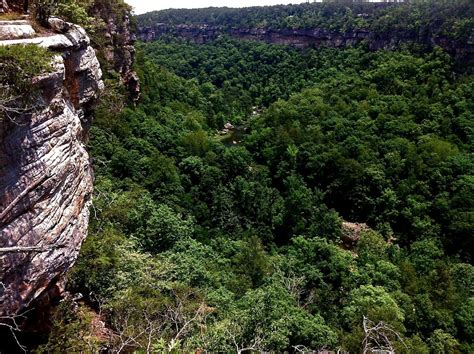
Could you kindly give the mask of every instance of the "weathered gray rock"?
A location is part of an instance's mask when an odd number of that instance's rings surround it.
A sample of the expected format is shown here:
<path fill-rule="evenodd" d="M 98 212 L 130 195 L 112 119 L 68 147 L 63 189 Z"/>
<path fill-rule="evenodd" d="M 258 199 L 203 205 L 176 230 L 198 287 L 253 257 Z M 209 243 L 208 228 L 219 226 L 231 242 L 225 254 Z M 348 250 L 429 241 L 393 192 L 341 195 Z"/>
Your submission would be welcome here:
<path fill-rule="evenodd" d="M 29 21 L 25 20 L 1 20 L 0 22 L 0 26 L 5 25 L 30 25 Z"/>
<path fill-rule="evenodd" d="M 29 24 L 17 23 L 12 22 L 10 23 L 0 23 L 0 40 L 11 39 L 25 38 L 29 38 L 33 37 L 36 33 L 34 29 Z"/>
<path fill-rule="evenodd" d="M 90 45 L 90 40 L 85 31 L 82 27 L 66 22 L 58 18 L 53 17 L 49 21 L 51 29 L 55 33 L 51 33 L 47 36 L 29 38 L 35 35 L 33 28 L 28 23 L 28 21 L 6 21 L 0 22 L 0 46 L 13 45 L 21 44 L 22 45 L 35 44 L 56 51 L 62 51 L 74 49 L 84 49 Z M 5 35 L 5 38 L 2 38 L 2 28 L 6 26 L 5 32 L 8 32 L 8 27 L 18 27 L 21 25 L 25 27 L 30 27 L 33 32 L 26 38 L 12 36 Z"/>
<path fill-rule="evenodd" d="M 67 49 L 73 47 L 73 44 L 65 35 L 59 34 L 57 35 L 53 35 L 46 37 L 40 37 L 24 39 L 18 39 L 4 40 L 0 41 L 0 46 L 17 45 L 22 45 L 35 44 L 41 46 L 45 48 L 49 48 L 54 50 L 58 50 Z"/>
<path fill-rule="evenodd" d="M 73 264 L 78 254 L 81 245 L 87 234 L 89 207 L 93 184 L 93 174 L 85 144 L 95 102 L 99 91 L 103 88 L 101 69 L 94 51 L 89 45 L 89 38 L 80 27 L 71 25 L 65 33 L 46 37 L 24 40 L 20 43 L 34 43 L 48 47 L 58 53 L 54 60 L 52 72 L 35 78 L 32 86 L 39 89 L 35 102 L 37 107 L 33 112 L 22 114 L 15 118 L 15 122 L 7 120 L 2 123 L 0 146 L 0 248 L 11 247 L 38 247 L 33 251 L 0 253 L 0 315 L 14 314 L 26 307 L 44 292 L 53 287 Z M 0 45 L 8 45 L 19 41 L 3 41 Z"/>

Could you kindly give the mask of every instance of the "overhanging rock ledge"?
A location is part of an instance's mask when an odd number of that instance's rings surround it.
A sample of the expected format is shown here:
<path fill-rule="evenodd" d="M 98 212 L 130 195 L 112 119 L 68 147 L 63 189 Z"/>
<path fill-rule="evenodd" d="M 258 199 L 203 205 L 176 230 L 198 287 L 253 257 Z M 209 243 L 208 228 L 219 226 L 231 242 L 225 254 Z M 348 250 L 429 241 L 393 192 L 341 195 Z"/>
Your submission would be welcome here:
<path fill-rule="evenodd" d="M 36 77 L 32 86 L 39 89 L 35 103 L 37 107 L 33 112 L 21 114 L 13 121 L 6 119 L 0 123 L 0 247 L 27 248 L 20 252 L 0 252 L 0 316 L 14 315 L 26 308 L 38 297 L 56 287 L 65 273 L 74 263 L 87 233 L 90 203 L 93 186 L 93 172 L 85 146 L 96 100 L 103 85 L 101 68 L 87 35 L 81 27 L 52 18 L 51 26 L 55 33 L 42 37 L 0 41 L 0 45 L 25 44 L 31 43 L 46 47 L 55 52 L 53 69 L 50 73 Z"/>

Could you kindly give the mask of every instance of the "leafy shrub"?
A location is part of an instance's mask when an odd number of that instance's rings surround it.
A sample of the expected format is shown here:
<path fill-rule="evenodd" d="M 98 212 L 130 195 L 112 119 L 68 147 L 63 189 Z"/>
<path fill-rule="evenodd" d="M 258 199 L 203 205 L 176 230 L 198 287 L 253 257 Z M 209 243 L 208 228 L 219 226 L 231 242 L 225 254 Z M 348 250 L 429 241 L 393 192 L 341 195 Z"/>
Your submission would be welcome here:
<path fill-rule="evenodd" d="M 35 19 L 43 26 L 47 27 L 49 18 L 53 15 L 58 4 L 58 0 L 34 0 L 32 4 L 32 12 Z"/>
<path fill-rule="evenodd" d="M 30 80 L 35 76 L 47 72 L 51 67 L 51 61 L 53 54 L 46 49 L 33 44 L 27 45 L 18 45 L 0 46 L 0 82 L 3 87 L 17 94 L 25 93 L 31 84 Z"/>
<path fill-rule="evenodd" d="M 65 20 L 89 28 L 92 23 L 93 18 L 88 15 L 88 10 L 94 0 L 81 0 L 77 1 L 73 0 L 34 0 L 32 6 L 33 14 L 37 21 L 43 26 L 48 27 L 48 21 L 51 16 L 57 16 Z"/>
<path fill-rule="evenodd" d="M 51 69 L 51 63 L 53 54 L 46 49 L 33 44 L 31 45 L 20 45 L 0 46 L 0 122 L 7 116 L 11 119 L 15 114 L 23 112 L 29 106 L 29 102 L 33 97 L 35 92 L 31 85 L 33 77 L 46 72 Z"/>

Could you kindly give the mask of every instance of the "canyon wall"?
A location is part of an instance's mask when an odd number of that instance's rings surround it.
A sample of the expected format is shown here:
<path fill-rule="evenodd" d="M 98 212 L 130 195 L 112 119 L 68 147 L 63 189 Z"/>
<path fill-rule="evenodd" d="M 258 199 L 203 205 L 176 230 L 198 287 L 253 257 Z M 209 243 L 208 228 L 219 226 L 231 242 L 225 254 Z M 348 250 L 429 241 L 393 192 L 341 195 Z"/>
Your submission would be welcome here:
<path fill-rule="evenodd" d="M 34 109 L 15 115 L 14 119 L 0 119 L 0 316 L 11 316 L 31 307 L 48 307 L 50 298 L 56 298 L 61 294 L 64 275 L 76 260 L 82 243 L 86 239 L 93 186 L 93 169 L 85 146 L 100 92 L 104 87 L 103 78 L 119 78 L 129 95 L 130 100 L 136 102 L 140 94 L 140 86 L 137 74 L 133 70 L 135 50 L 133 45 L 136 39 L 130 19 L 132 8 L 123 1 L 94 1 L 88 10 L 89 15 L 97 19 L 95 29 L 89 38 L 83 28 L 56 18 L 50 18 L 50 28 L 41 30 L 37 33 L 27 17 L 13 21 L 0 21 L 0 45 L 35 44 L 47 48 L 55 54 L 51 72 L 35 77 L 31 86 L 35 96 Z M 20 11 L 24 3 L 22 0 L 0 1 L 1 12 Z"/>
<path fill-rule="evenodd" d="M 140 85 L 138 75 L 133 69 L 135 58 L 135 50 L 134 45 L 136 38 L 131 21 L 131 9 L 124 3 L 121 8 L 118 4 L 110 2 L 95 2 L 89 10 L 91 16 L 102 19 L 106 23 L 104 27 L 94 34 L 94 39 L 97 39 L 97 43 L 93 43 L 96 50 L 104 72 L 109 73 L 119 73 L 131 100 L 137 102 L 140 96 Z"/>
<path fill-rule="evenodd" d="M 246 40 L 264 41 L 268 43 L 294 46 L 298 48 L 312 48 L 327 47 L 340 48 L 352 46 L 362 43 L 366 43 L 370 50 L 387 49 L 395 49 L 404 43 L 418 43 L 429 47 L 440 46 L 455 58 L 459 63 L 474 63 L 474 32 L 466 40 L 458 40 L 445 36 L 437 35 L 429 28 L 425 28 L 418 31 L 406 30 L 396 30 L 384 32 L 374 32 L 362 29 L 356 29 L 345 32 L 335 32 L 320 28 L 304 29 L 241 28 L 224 28 L 216 26 L 200 25 L 179 25 L 175 26 L 164 24 L 157 24 L 150 27 L 141 27 L 138 31 L 138 36 L 141 41 L 148 42 L 155 40 L 167 35 L 177 36 L 199 44 L 207 43 L 216 39 L 223 35 Z"/>
<path fill-rule="evenodd" d="M 93 107 L 103 86 L 101 69 L 87 34 L 81 27 L 65 23 L 58 19 L 51 19 L 51 26 L 55 32 L 33 38 L 1 41 L 0 45 L 35 44 L 48 48 L 55 53 L 51 72 L 34 78 L 31 88 L 38 92 L 35 97 L 33 109 L 1 122 L 0 165 L 0 247 L 2 251 L 0 255 L 0 316 L 18 313 L 41 295 L 57 286 L 58 282 L 75 261 L 82 243 L 86 236 L 93 183 L 93 172 L 85 144 L 93 115 Z"/>

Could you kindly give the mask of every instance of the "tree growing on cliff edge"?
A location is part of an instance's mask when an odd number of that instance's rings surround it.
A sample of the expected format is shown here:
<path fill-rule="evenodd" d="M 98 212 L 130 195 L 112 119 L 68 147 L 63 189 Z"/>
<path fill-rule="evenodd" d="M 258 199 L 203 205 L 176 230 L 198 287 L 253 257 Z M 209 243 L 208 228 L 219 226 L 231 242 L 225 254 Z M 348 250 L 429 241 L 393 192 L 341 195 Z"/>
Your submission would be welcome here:
<path fill-rule="evenodd" d="M 15 117 L 22 113 L 33 110 L 35 106 L 33 99 L 35 91 L 31 89 L 31 84 L 34 77 L 43 73 L 48 72 L 51 68 L 52 53 L 47 50 L 36 45 L 13 45 L 9 46 L 0 46 L 0 125 L 6 118 L 15 123 Z"/>
<path fill-rule="evenodd" d="M 80 0 L 76 1 L 72 0 L 33 0 L 30 8 L 34 17 L 42 26 L 49 27 L 48 21 L 50 17 L 57 16 L 67 21 L 86 27 L 92 24 L 93 20 L 88 14 L 88 9 L 93 5 L 93 0 Z"/>

